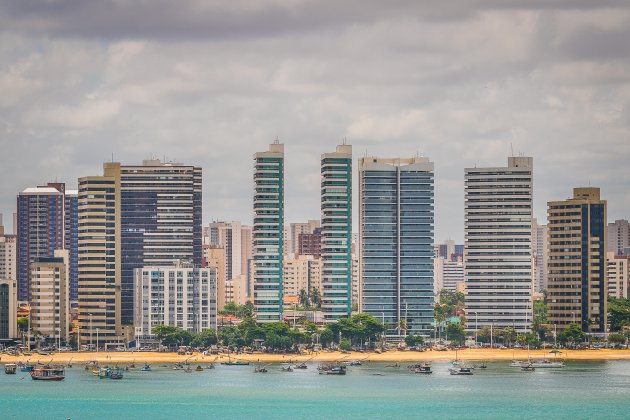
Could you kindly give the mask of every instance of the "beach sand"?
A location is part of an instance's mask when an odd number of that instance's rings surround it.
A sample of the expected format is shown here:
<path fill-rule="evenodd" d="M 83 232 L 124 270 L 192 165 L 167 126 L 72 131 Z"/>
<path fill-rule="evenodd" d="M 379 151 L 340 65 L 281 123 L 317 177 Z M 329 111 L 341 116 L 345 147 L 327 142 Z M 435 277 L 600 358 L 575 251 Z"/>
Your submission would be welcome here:
<path fill-rule="evenodd" d="M 62 352 L 49 355 L 40 355 L 35 353 L 30 356 L 11 356 L 4 354 L 0 354 L 0 363 L 14 363 L 20 361 L 63 363 L 71 362 L 81 364 L 95 360 L 102 363 L 128 364 L 132 362 L 138 363 L 161 364 L 188 361 L 192 364 L 197 364 L 228 361 L 228 355 L 205 355 L 196 352 L 191 356 L 182 356 L 175 353 L 147 352 Z M 267 363 L 275 363 L 303 361 L 319 362 L 343 360 L 368 360 L 374 362 L 448 361 L 454 360 L 456 356 L 455 351 L 431 351 L 422 352 L 410 351 L 388 351 L 380 354 L 372 352 L 361 353 L 357 352 L 344 353 L 335 351 L 321 351 L 316 353 L 299 355 L 291 354 L 230 354 L 231 360 Z M 600 350 L 564 350 L 555 356 L 547 350 L 531 350 L 529 354 L 530 358 L 555 358 L 567 360 L 630 360 L 630 349 L 617 350 L 604 349 Z M 465 349 L 457 351 L 457 358 L 461 360 L 478 361 L 497 361 L 517 359 L 527 360 L 528 350 L 498 349 Z"/>

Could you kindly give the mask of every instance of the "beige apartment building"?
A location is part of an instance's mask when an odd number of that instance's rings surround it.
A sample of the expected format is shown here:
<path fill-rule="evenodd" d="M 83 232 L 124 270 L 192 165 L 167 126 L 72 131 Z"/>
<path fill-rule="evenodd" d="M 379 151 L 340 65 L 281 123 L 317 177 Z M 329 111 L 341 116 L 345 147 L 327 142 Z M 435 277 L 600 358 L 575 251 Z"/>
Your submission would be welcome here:
<path fill-rule="evenodd" d="M 78 230 L 78 267 L 79 271 L 78 284 L 78 307 L 79 339 L 81 344 L 93 343 L 98 333 L 102 343 L 121 342 L 123 332 L 121 322 L 121 267 L 120 174 L 120 163 L 104 163 L 104 176 L 91 176 L 79 178 L 78 211 L 79 215 Z"/>
<path fill-rule="evenodd" d="M 69 255 L 67 250 L 54 250 L 54 257 L 38 257 L 31 263 L 30 286 L 31 327 L 33 331 L 47 338 L 65 342 L 69 341 L 70 310 L 69 277 Z"/>
<path fill-rule="evenodd" d="M 630 279 L 629 264 L 630 256 L 616 256 L 614 252 L 607 252 L 607 279 L 608 295 L 618 298 L 628 298 L 628 286 Z"/>
<path fill-rule="evenodd" d="M 305 290 L 309 294 L 312 288 L 320 289 L 321 285 L 321 261 L 315 258 L 311 255 L 290 254 L 285 256 L 283 263 L 283 293 L 285 297 L 291 296 L 295 297 L 299 297 L 300 291 Z"/>
<path fill-rule="evenodd" d="M 559 329 L 563 329 L 574 323 L 579 323 L 585 332 L 606 333 L 607 317 L 606 245 L 606 214 L 607 204 L 605 200 L 601 200 L 599 188 L 574 188 L 573 197 L 562 201 L 553 201 L 548 203 L 548 259 L 548 283 L 549 321 Z"/>

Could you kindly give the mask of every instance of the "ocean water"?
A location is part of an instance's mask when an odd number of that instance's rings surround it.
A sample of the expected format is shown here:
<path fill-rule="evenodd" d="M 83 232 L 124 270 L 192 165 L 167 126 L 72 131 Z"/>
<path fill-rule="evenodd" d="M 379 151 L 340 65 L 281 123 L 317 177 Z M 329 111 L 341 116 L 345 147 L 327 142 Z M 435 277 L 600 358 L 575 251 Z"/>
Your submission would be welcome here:
<path fill-rule="evenodd" d="M 218 366 L 214 369 L 189 373 L 155 365 L 152 372 L 129 371 L 121 381 L 100 380 L 80 365 L 66 371 L 66 380 L 59 382 L 32 381 L 26 372 L 7 376 L 0 370 L 0 418 L 5 419 L 193 419 L 200 418 L 223 419 L 233 418 L 290 419 L 408 419 L 460 418 L 469 419 L 542 419 L 599 419 L 630 418 L 630 361 L 611 361 L 607 362 L 568 362 L 563 369 L 538 369 L 534 372 L 524 372 L 508 366 L 508 362 L 489 362 L 487 370 L 477 370 L 473 376 L 451 376 L 448 372 L 449 363 L 433 363 L 433 375 L 410 374 L 404 367 L 392 368 L 379 362 L 349 368 L 346 376 L 317 375 L 316 364 L 310 364 L 308 369 L 282 373 L 279 365 L 268 365 L 268 374 L 253 373 L 254 366 Z"/>

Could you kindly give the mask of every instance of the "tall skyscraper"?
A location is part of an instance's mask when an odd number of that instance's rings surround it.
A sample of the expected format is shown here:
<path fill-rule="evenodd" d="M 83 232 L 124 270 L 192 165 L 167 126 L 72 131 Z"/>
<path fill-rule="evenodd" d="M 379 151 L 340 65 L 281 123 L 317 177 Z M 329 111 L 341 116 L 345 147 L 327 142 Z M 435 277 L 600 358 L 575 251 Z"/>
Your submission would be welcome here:
<path fill-rule="evenodd" d="M 19 301 L 28 301 L 30 297 L 30 264 L 38 257 L 53 257 L 55 249 L 64 249 L 64 194 L 52 185 L 27 188 L 18 194 L 17 198 L 18 222 L 17 235 L 18 297 Z"/>
<path fill-rule="evenodd" d="M 370 314 L 385 322 L 388 327 L 387 332 L 388 337 L 402 337 L 401 321 L 406 321 L 407 330 L 403 333 L 428 336 L 432 331 L 434 298 L 433 294 L 434 188 L 433 163 L 426 157 L 416 157 L 408 159 L 367 157 L 359 159 L 359 235 L 362 312 Z"/>
<path fill-rule="evenodd" d="M 79 178 L 78 207 L 78 272 L 79 276 L 78 295 L 78 315 L 80 344 L 94 343 L 97 332 L 104 343 L 120 341 L 122 334 L 121 315 L 121 236 L 120 163 L 104 163 L 104 175 Z"/>
<path fill-rule="evenodd" d="M 548 255 L 547 251 L 548 233 L 547 225 L 542 224 L 538 224 L 537 220 L 533 217 L 532 224 L 532 243 L 534 279 L 534 287 L 536 291 L 547 289 L 547 267 Z"/>
<path fill-rule="evenodd" d="M 467 330 L 492 324 L 497 328 L 513 327 L 520 332 L 530 331 L 533 314 L 532 294 L 533 290 L 532 259 L 532 211 L 533 159 L 529 157 L 509 157 L 507 167 L 465 168 L 465 257 L 466 314 L 469 319 L 475 318 L 476 323 L 468 323 Z"/>
<path fill-rule="evenodd" d="M 68 253 L 68 280 L 70 297 L 70 301 L 76 303 L 78 296 L 78 190 L 65 190 L 64 217 L 64 246 Z"/>
<path fill-rule="evenodd" d="M 619 255 L 630 254 L 630 223 L 625 218 L 608 224 L 607 229 L 607 250 L 616 254 L 614 255 Z"/>
<path fill-rule="evenodd" d="M 254 222 L 252 237 L 253 243 L 254 277 L 254 302 L 258 322 L 273 322 L 282 320 L 283 301 L 283 250 L 284 216 L 284 145 L 276 142 L 265 152 L 259 152 L 254 155 L 254 198 L 253 202 Z"/>
<path fill-rule="evenodd" d="M 572 323 L 578 323 L 585 332 L 601 333 L 606 332 L 607 318 L 606 245 L 606 201 L 600 199 L 600 189 L 590 188 L 574 188 L 573 197 L 562 201 L 553 201 L 548 203 L 549 252 L 548 271 L 548 282 L 549 322 L 564 330 Z"/>
<path fill-rule="evenodd" d="M 134 269 L 146 266 L 163 266 L 174 265 L 181 260 L 188 260 L 200 267 L 202 262 L 202 227 L 201 223 L 202 211 L 202 170 L 198 167 L 176 163 L 164 163 L 157 159 L 143 161 L 142 165 L 120 165 L 121 227 L 121 314 L 123 324 L 133 324 L 134 290 Z"/>
<path fill-rule="evenodd" d="M 0 279 L 8 279 L 17 280 L 17 267 L 16 263 L 17 259 L 17 249 L 16 236 L 14 235 L 4 234 L 0 236 Z"/>
<path fill-rule="evenodd" d="M 352 310 L 352 146 L 343 144 L 336 147 L 336 152 L 323 154 L 321 158 L 321 210 L 322 214 L 321 225 L 321 254 L 322 310 L 325 322 L 333 322 L 341 318 L 350 317 Z"/>

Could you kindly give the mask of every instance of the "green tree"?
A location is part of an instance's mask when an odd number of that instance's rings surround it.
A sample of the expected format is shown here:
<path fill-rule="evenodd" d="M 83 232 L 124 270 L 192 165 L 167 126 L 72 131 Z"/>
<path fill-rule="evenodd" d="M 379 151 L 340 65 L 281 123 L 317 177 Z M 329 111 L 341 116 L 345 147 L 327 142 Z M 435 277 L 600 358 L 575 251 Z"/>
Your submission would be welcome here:
<path fill-rule="evenodd" d="M 538 335 L 539 340 L 544 340 L 545 337 L 550 330 L 548 326 L 548 305 L 545 299 L 541 299 L 533 301 L 533 310 L 534 318 L 532 328 L 533 332 Z"/>
<path fill-rule="evenodd" d="M 238 330 L 245 346 L 250 346 L 253 344 L 255 339 L 263 338 L 263 333 L 261 329 L 251 317 L 247 316 L 248 317 L 244 317 L 237 327 Z"/>
<path fill-rule="evenodd" d="M 463 325 L 460 323 L 449 323 L 446 329 L 446 332 L 449 340 L 453 343 L 458 345 L 462 345 L 465 340 L 465 331 Z"/>
<path fill-rule="evenodd" d="M 29 322 L 28 317 L 19 317 L 17 320 L 17 325 L 19 330 L 25 332 L 27 331 Z"/>
<path fill-rule="evenodd" d="M 310 305 L 310 300 L 307 292 L 305 289 L 301 289 L 299 293 L 299 301 L 301 305 L 305 308 L 308 308 Z"/>
<path fill-rule="evenodd" d="M 424 344 L 424 339 L 422 336 L 418 335 L 407 335 L 404 340 L 406 345 L 409 347 L 413 347 Z"/>
<path fill-rule="evenodd" d="M 207 329 L 197 334 L 195 334 L 191 342 L 191 345 L 197 347 L 208 347 L 217 343 L 218 339 L 216 331 L 213 329 Z"/>
<path fill-rule="evenodd" d="M 189 332 L 184 330 L 181 328 L 173 326 L 161 325 L 153 327 L 153 332 L 162 345 L 170 346 L 173 345 L 189 345 L 193 339 L 193 335 Z"/>
<path fill-rule="evenodd" d="M 245 343 L 241 334 L 240 330 L 235 326 L 231 325 L 226 326 L 222 327 L 218 335 L 219 338 L 224 345 L 228 346 L 237 347 L 242 347 Z"/>
<path fill-rule="evenodd" d="M 322 346 L 327 347 L 334 342 L 335 336 L 333 332 L 330 328 L 326 328 L 321 332 L 320 337 L 320 342 Z"/>
<path fill-rule="evenodd" d="M 314 286 L 311 290 L 310 297 L 311 303 L 317 308 L 321 308 L 321 294 L 319 289 L 315 287 Z"/>
<path fill-rule="evenodd" d="M 487 326 L 482 326 L 477 332 L 477 340 L 482 343 L 490 343 L 492 334 L 491 327 Z"/>
<path fill-rule="evenodd" d="M 352 345 L 351 342 L 351 340 L 347 338 L 342 338 L 339 344 L 339 348 L 342 350 L 350 350 Z"/>
<path fill-rule="evenodd" d="M 254 316 L 255 310 L 253 303 L 254 302 L 248 301 L 243 305 L 239 305 L 237 308 L 236 316 L 240 317 L 238 318 L 252 317 Z"/>
<path fill-rule="evenodd" d="M 569 327 L 562 331 L 557 334 L 557 339 L 560 343 L 564 344 L 569 343 L 576 343 L 584 341 L 585 333 L 581 329 L 580 325 L 576 323 L 572 323 Z"/>
<path fill-rule="evenodd" d="M 608 320 L 610 324 L 610 331 L 615 332 L 619 331 L 626 325 L 630 325 L 630 299 L 616 298 L 608 295 Z"/>
<path fill-rule="evenodd" d="M 625 344 L 626 342 L 626 337 L 624 334 L 620 333 L 612 333 L 608 335 L 608 342 L 615 345 L 615 346 L 619 346 Z"/>

